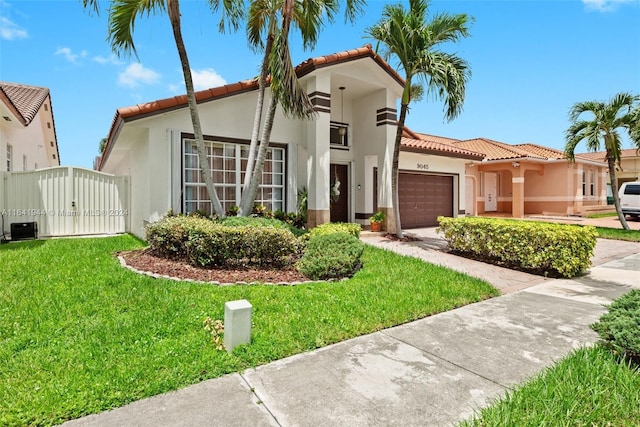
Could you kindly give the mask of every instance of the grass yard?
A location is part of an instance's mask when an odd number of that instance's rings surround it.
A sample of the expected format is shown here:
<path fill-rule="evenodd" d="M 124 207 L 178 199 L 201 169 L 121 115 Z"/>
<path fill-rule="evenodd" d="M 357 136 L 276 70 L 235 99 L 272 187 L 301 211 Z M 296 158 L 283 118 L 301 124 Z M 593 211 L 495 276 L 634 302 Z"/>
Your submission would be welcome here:
<path fill-rule="evenodd" d="M 291 287 L 263 286 L 231 286 L 223 287 L 149 278 L 120 267 L 113 252 L 144 247 L 141 241 L 127 235 L 107 238 L 46 240 L 0 245 L 0 425 L 48 425 L 121 406 L 129 402 L 261 364 L 498 295 L 498 291 L 485 282 L 443 268 L 367 246 L 363 258 L 364 268 L 351 279 L 339 282 L 306 284 Z M 238 347 L 231 356 L 216 349 L 203 325 L 204 318 L 223 319 L 225 301 L 248 299 L 254 308 L 252 345 Z"/>
<path fill-rule="evenodd" d="M 627 230 L 614 228 L 596 227 L 596 229 L 599 238 L 611 239 L 616 240 L 623 240 L 627 241 L 640 242 L 640 231 L 634 230 Z"/>
<path fill-rule="evenodd" d="M 506 397 L 485 409 L 475 418 L 460 425 L 464 427 L 504 426 L 533 427 L 550 426 L 640 426 L 640 370 L 623 363 L 619 363 L 613 354 L 600 346 L 595 347 L 579 349 L 525 384 L 508 393 Z"/>

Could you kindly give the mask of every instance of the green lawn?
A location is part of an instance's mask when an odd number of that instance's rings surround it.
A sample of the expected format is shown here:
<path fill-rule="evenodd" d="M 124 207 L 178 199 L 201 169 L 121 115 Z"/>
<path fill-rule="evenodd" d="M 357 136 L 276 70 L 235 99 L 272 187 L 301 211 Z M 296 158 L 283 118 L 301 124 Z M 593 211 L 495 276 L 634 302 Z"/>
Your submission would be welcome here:
<path fill-rule="evenodd" d="M 143 243 L 128 235 L 108 238 L 64 239 L 15 243 L 0 246 L 0 425 L 49 425 L 120 406 L 132 401 L 261 364 L 498 295 L 498 291 L 485 282 L 443 268 L 367 246 L 363 258 L 364 268 L 351 279 L 339 282 L 306 284 L 290 287 L 278 286 L 215 286 L 149 278 L 121 268 L 113 252 L 143 247 Z M 225 301 L 248 299 L 254 308 L 252 345 L 238 347 L 232 355 L 216 350 L 203 326 L 204 318 L 223 319 Z"/>
<path fill-rule="evenodd" d="M 627 230 L 614 228 L 596 227 L 597 232 L 599 238 L 640 242 L 640 231 L 634 230 Z"/>
<path fill-rule="evenodd" d="M 525 384 L 508 393 L 507 396 L 482 411 L 476 418 L 460 424 L 465 427 L 506 426 L 531 427 L 548 426 L 640 426 L 640 372 L 638 368 L 619 362 L 612 353 L 600 346 L 595 347 L 579 349 Z"/>

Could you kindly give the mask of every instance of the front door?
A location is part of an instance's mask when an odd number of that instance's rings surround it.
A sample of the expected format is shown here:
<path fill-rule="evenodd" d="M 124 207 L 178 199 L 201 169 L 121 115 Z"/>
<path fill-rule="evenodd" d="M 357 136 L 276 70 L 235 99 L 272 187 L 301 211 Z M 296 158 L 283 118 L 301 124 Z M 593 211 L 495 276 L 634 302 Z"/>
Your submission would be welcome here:
<path fill-rule="evenodd" d="M 330 218 L 331 222 L 349 222 L 349 194 L 348 165 L 334 164 L 330 164 Z"/>
<path fill-rule="evenodd" d="M 497 211 L 497 178 L 496 173 L 488 173 L 484 172 L 484 181 L 485 203 L 485 212 L 493 212 Z"/>

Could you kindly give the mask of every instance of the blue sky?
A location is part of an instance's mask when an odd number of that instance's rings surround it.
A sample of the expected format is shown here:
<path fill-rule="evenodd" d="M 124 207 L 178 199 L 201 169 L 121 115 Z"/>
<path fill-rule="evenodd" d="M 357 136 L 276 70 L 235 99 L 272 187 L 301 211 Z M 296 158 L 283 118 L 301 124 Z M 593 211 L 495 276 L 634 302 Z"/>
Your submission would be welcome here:
<path fill-rule="evenodd" d="M 443 105 L 439 100 L 427 99 L 412 105 L 406 124 L 415 131 L 462 139 L 484 137 L 512 144 L 530 142 L 561 149 L 564 145 L 563 132 L 568 126 L 567 111 L 573 103 L 588 100 L 607 100 L 617 92 L 627 91 L 640 94 L 640 0 L 465 0 L 432 1 L 430 12 L 467 13 L 475 18 L 470 38 L 444 49 L 458 54 L 471 64 L 473 75 L 469 84 L 463 113 L 450 123 L 443 121 Z M 47 87 L 51 90 L 53 108 L 62 164 L 91 168 L 100 139 L 107 135 L 116 109 L 184 93 L 181 70 L 168 19 L 165 15 L 139 19 L 134 35 L 140 59 L 113 56 L 107 41 L 107 17 L 104 11 L 98 16 L 83 11 L 79 0 L 0 0 L 0 80 Z M 183 30 L 197 88 L 206 88 L 251 78 L 257 74 L 260 56 L 249 50 L 244 31 L 228 34 L 217 33 L 217 20 L 203 0 L 182 0 Z M 365 14 L 353 26 L 341 19 L 325 27 L 314 51 L 302 51 L 294 32 L 292 39 L 294 64 L 309 58 L 358 47 L 373 41 L 364 38 L 365 29 L 380 18 L 385 1 L 368 0 Z M 104 9 L 110 2 L 102 0 L 101 4 Z"/>

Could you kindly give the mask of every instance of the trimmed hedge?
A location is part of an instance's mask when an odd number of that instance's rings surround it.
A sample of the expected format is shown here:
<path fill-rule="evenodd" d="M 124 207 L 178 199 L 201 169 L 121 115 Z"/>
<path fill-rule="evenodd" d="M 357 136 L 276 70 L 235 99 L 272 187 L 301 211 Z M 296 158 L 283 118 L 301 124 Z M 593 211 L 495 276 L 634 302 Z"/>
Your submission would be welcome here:
<path fill-rule="evenodd" d="M 361 231 L 361 227 L 359 224 L 351 223 L 325 223 L 315 227 L 310 230 L 310 237 L 321 235 L 337 233 L 344 233 L 349 234 L 358 239 L 359 239 Z"/>
<path fill-rule="evenodd" d="M 590 327 L 597 332 L 604 341 L 604 345 L 618 354 L 634 361 L 640 364 L 640 290 L 634 289 L 614 301 L 608 307 L 608 312 L 601 317 L 598 322 L 595 323 Z"/>
<path fill-rule="evenodd" d="M 329 234 L 319 234 L 311 236 L 307 245 L 304 253 L 297 265 L 298 270 L 306 276 L 315 280 L 340 278 L 352 276 L 361 266 L 361 258 L 364 248 L 364 244 L 357 238 L 349 234 L 341 232 L 337 232 Z"/>
<path fill-rule="evenodd" d="M 297 253 L 299 245 L 297 240 L 286 225 L 276 229 L 273 225 L 254 226 L 256 225 L 229 226 L 195 216 L 168 216 L 147 226 L 147 240 L 152 251 L 161 256 L 184 259 L 193 265 L 202 266 L 220 266 L 233 263 L 254 264 L 269 264 L 282 265 L 286 263 Z"/>
<path fill-rule="evenodd" d="M 295 236 L 299 236 L 307 232 L 306 231 L 277 218 L 265 217 L 247 217 L 229 216 L 218 222 L 225 226 L 242 226 L 265 227 L 272 227 L 278 229 L 283 229 L 291 231 Z"/>
<path fill-rule="evenodd" d="M 450 249 L 490 260 L 496 260 L 528 270 L 536 270 L 546 273 L 557 273 L 564 277 L 575 277 L 590 266 L 596 242 L 597 233 L 595 228 L 551 223 L 469 217 L 456 218 L 438 217 L 439 226 L 438 231 L 443 232 Z"/>

